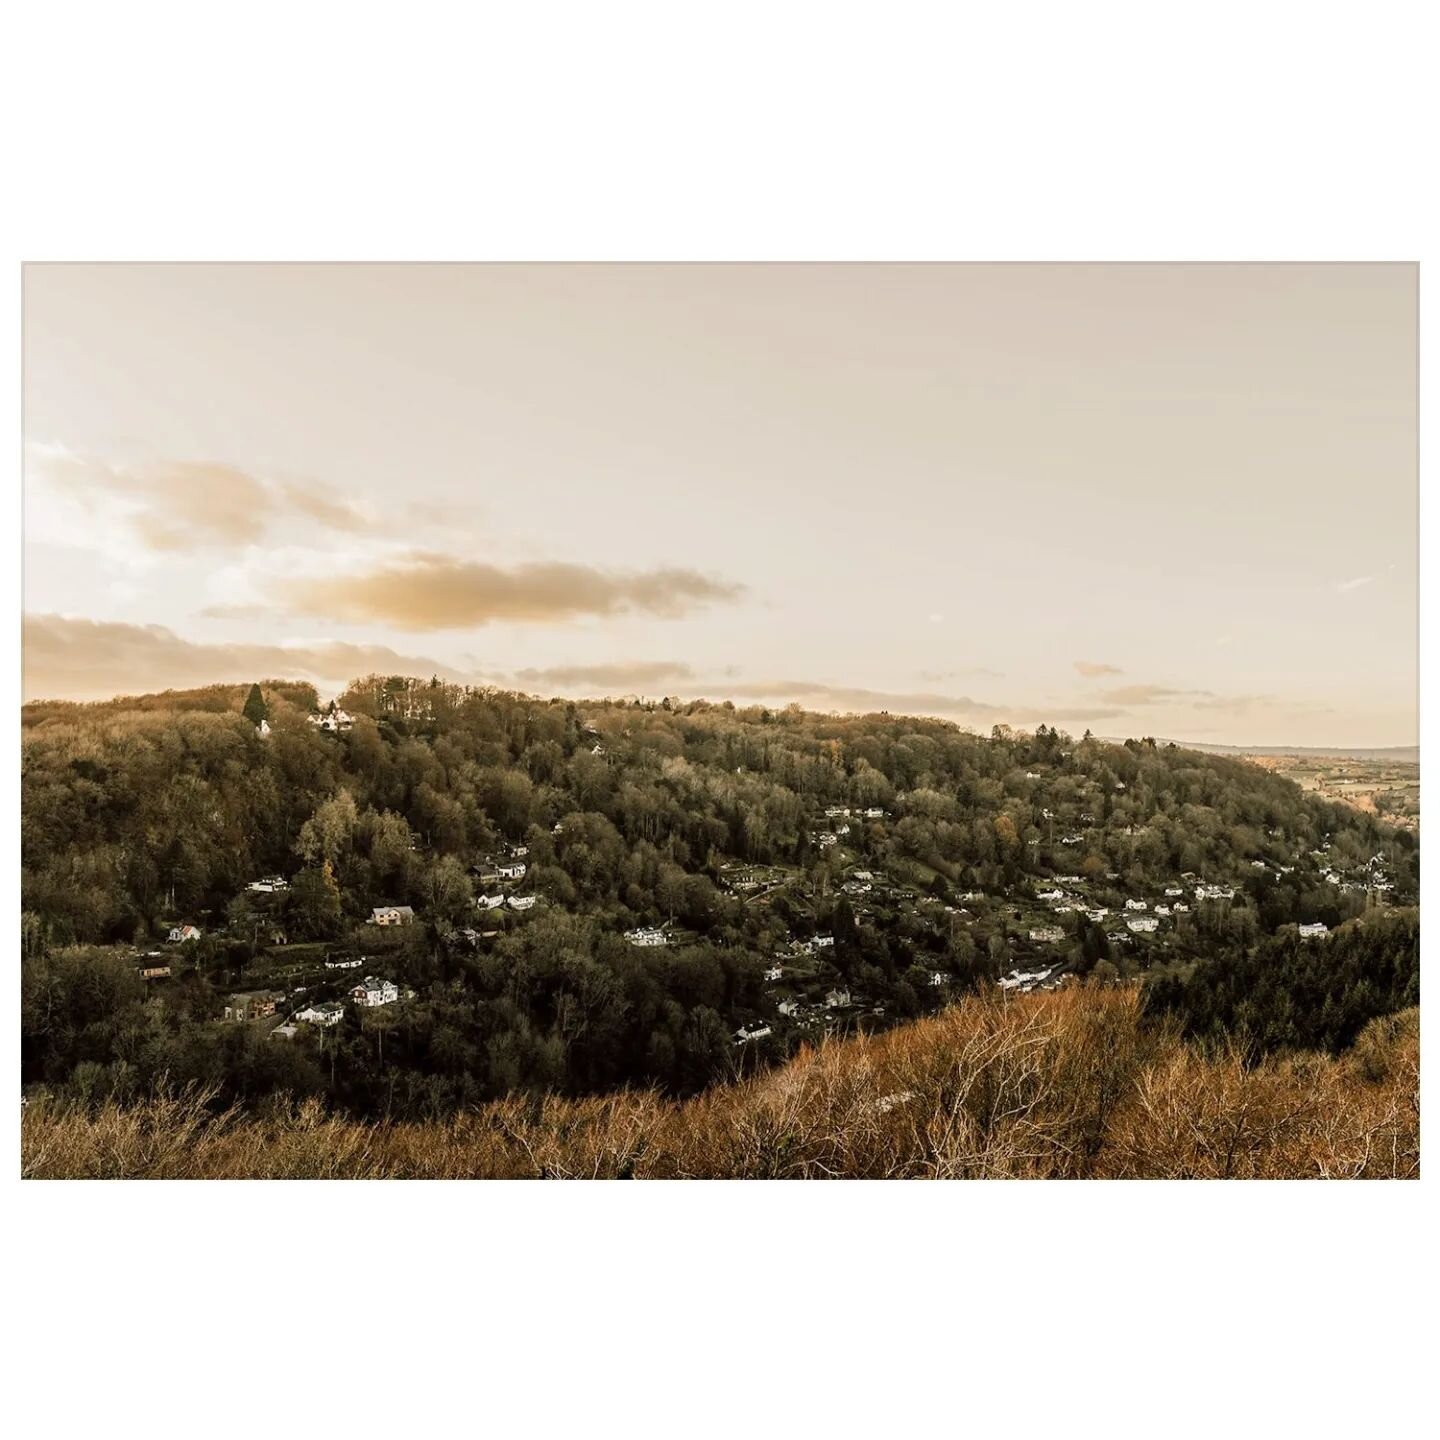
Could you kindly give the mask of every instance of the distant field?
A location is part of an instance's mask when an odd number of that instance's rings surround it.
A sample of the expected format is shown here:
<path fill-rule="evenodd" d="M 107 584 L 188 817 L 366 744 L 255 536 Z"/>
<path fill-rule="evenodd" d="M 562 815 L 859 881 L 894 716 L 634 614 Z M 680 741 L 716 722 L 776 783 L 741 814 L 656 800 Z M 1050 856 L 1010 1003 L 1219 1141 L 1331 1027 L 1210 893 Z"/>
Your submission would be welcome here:
<path fill-rule="evenodd" d="M 1253 763 L 1296 782 L 1301 788 L 1335 801 L 1342 801 L 1366 813 L 1379 815 L 1392 823 L 1417 831 L 1419 826 L 1420 770 L 1418 762 L 1309 755 L 1275 755 L 1253 754 L 1248 757 Z"/>

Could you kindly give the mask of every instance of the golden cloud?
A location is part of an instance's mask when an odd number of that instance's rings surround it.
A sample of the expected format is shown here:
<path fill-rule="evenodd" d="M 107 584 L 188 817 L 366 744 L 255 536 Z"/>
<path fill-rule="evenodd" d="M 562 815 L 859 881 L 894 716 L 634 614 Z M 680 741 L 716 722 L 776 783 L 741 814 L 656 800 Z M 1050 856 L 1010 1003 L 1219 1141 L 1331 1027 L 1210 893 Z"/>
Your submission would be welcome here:
<path fill-rule="evenodd" d="M 412 631 L 473 627 L 495 622 L 540 623 L 632 612 L 674 619 L 708 603 L 738 599 L 744 587 L 686 569 L 668 568 L 642 572 L 610 572 L 574 563 L 532 563 L 511 568 L 419 551 L 365 575 L 293 580 L 279 588 L 280 598 L 298 612 L 345 623 L 381 624 Z"/>
<path fill-rule="evenodd" d="M 317 645 L 223 644 L 188 641 L 162 626 L 76 619 L 53 615 L 25 615 L 23 622 L 23 698 L 84 700 L 272 676 L 301 679 L 339 688 L 356 676 L 372 672 L 431 675 L 454 681 L 476 680 L 427 657 L 403 655 L 385 646 L 325 642 Z"/>
<path fill-rule="evenodd" d="M 691 666 L 675 661 L 635 662 L 560 666 L 542 669 L 529 668 L 517 672 L 513 678 L 523 687 L 576 687 L 584 689 L 603 688 L 626 692 L 667 681 L 694 678 Z"/>
<path fill-rule="evenodd" d="M 1118 709 L 1083 705 L 1043 707 L 1001 705 L 968 697 L 926 692 L 890 692 L 796 680 L 776 680 L 764 682 L 729 683 L 716 686 L 720 698 L 747 699 L 770 703 L 801 702 L 816 710 L 854 713 L 871 713 L 884 710 L 894 714 L 935 715 L 989 724 L 1000 721 L 1017 724 L 1054 724 L 1060 721 L 1083 722 L 1113 718 L 1122 713 Z"/>
<path fill-rule="evenodd" d="M 139 466 L 122 466 L 73 454 L 59 447 L 31 446 L 27 451 L 27 474 L 92 506 L 106 500 L 121 502 L 130 524 L 148 548 L 170 552 L 196 546 L 238 546 L 259 543 L 273 524 L 287 518 L 302 517 L 325 529 L 351 533 L 376 529 L 375 522 L 329 487 L 307 481 L 266 482 L 234 466 L 212 462 L 169 462 Z"/>
<path fill-rule="evenodd" d="M 1096 677 L 1110 675 L 1118 675 L 1124 673 L 1121 669 L 1112 665 L 1091 661 L 1077 660 L 1073 662 L 1076 671 L 1083 676 L 1090 677 Z"/>

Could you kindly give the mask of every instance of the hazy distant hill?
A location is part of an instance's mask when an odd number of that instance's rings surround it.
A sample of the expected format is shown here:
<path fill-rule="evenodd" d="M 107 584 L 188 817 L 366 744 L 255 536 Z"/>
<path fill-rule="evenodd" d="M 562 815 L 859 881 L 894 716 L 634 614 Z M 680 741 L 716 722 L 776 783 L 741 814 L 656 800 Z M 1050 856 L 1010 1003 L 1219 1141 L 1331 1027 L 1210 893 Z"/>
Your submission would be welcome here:
<path fill-rule="evenodd" d="M 1156 739 L 1159 745 L 1173 744 L 1184 748 L 1208 754 L 1242 756 L 1249 755 L 1341 758 L 1415 764 L 1419 764 L 1419 746 L 1378 747 L 1356 747 L 1334 746 L 1327 747 L 1234 745 L 1211 744 L 1188 740 Z M 1113 740 L 1109 743 L 1124 743 L 1123 740 Z"/>

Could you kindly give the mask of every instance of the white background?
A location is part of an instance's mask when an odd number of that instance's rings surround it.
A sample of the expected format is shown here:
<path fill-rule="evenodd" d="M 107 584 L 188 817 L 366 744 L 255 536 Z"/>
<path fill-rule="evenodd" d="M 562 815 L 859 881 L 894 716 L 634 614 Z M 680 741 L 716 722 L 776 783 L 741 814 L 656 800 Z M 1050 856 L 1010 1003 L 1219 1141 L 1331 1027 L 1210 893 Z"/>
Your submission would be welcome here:
<path fill-rule="evenodd" d="M 6 24 L 4 96 L 14 242 L 3 288 L 9 370 L 11 647 L 19 635 L 19 261 L 26 259 L 1432 259 L 1436 55 L 1422 4 L 679 4 L 28 4 Z M 1176 1435 L 1392 1434 L 1431 1413 L 1436 1278 L 1422 1184 L 675 1185 L 41 1184 L 6 1185 L 4 1392 L 18 1434 L 202 1435 L 913 1433 Z M 18 913 L 17 773 L 0 767 L 10 804 L 4 880 L 12 925 Z M 10 653 L 5 725 L 17 724 L 19 659 Z M 2 1038 L 13 1066 L 18 1025 L 8 1012 Z M 1428 270 L 1422 272 L 1423 318 L 1435 321 Z"/>

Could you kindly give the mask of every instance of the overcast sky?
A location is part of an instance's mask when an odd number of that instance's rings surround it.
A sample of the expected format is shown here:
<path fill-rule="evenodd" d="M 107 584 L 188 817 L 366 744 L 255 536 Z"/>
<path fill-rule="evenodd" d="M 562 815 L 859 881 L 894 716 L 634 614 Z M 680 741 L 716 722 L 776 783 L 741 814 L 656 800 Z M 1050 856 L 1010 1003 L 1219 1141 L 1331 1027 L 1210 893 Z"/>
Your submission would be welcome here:
<path fill-rule="evenodd" d="M 984 730 L 997 721 L 1224 743 L 1372 745 L 1416 744 L 1416 269 L 1411 266 L 706 266 L 160 266 L 28 266 L 25 275 L 26 695 L 77 698 L 279 674 L 314 679 L 328 692 L 370 669 L 439 674 L 551 694 L 664 694 L 941 714 Z"/>

